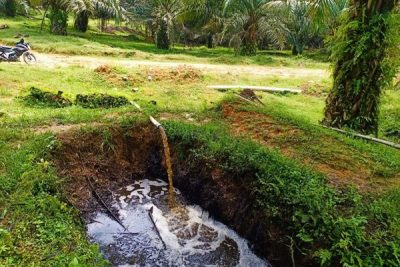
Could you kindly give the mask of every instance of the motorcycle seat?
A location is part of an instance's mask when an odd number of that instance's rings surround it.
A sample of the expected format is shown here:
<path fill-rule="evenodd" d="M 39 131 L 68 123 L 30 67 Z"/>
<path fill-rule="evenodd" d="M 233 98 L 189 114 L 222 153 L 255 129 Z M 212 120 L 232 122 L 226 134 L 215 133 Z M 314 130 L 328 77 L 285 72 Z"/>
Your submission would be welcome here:
<path fill-rule="evenodd" d="M 5 52 L 13 49 L 11 48 L 13 47 L 2 46 L 0 46 L 0 51 Z"/>

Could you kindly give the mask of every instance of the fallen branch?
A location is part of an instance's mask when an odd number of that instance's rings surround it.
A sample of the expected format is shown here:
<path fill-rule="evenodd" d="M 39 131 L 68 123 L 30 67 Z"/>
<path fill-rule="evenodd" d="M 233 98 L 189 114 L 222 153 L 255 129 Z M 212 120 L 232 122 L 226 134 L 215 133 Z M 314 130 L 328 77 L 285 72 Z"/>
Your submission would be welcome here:
<path fill-rule="evenodd" d="M 301 93 L 302 91 L 298 89 L 280 88 L 273 87 L 257 86 L 250 86 L 232 85 L 216 85 L 212 86 L 207 86 L 207 88 L 220 90 L 239 89 L 249 89 L 257 91 L 276 92 L 283 92 L 296 93 Z"/>
<path fill-rule="evenodd" d="M 250 100 L 244 97 L 239 94 L 235 93 L 235 95 L 241 99 L 254 105 L 256 105 L 256 102 Z"/>
<path fill-rule="evenodd" d="M 330 129 L 340 133 L 350 135 L 363 139 L 386 145 L 395 148 L 400 149 L 400 144 L 396 144 L 396 143 L 381 139 L 356 133 L 349 132 L 347 131 L 332 127 L 325 126 L 323 125 L 324 128 Z"/>
<path fill-rule="evenodd" d="M 97 192 L 94 187 L 91 181 L 90 182 L 90 178 L 87 178 L 88 185 L 89 185 L 91 189 L 94 194 L 94 195 L 100 204 L 106 209 L 109 214 L 117 223 L 123 227 L 125 231 L 129 232 L 131 234 L 135 234 L 137 233 L 132 233 L 124 226 L 122 222 L 111 210 L 106 204 L 104 201 Z"/>
<path fill-rule="evenodd" d="M 160 232 L 159 232 L 154 220 L 152 213 L 153 215 L 153 207 L 151 207 L 148 211 L 149 216 L 154 227 L 158 236 L 164 247 L 164 249 L 166 249 L 166 245 L 164 241 L 161 236 Z"/>

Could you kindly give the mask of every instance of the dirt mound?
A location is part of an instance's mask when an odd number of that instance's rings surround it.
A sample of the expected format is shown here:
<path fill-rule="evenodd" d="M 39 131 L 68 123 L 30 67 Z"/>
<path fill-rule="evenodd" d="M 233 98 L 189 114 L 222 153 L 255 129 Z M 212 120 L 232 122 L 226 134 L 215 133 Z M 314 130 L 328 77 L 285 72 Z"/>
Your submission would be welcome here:
<path fill-rule="evenodd" d="M 113 68 L 107 65 L 102 65 L 98 67 L 95 70 L 95 72 L 105 74 L 111 74 L 113 72 Z"/>
<path fill-rule="evenodd" d="M 182 65 L 175 68 L 147 68 L 141 69 L 134 74 L 123 74 L 119 73 L 116 69 L 108 65 L 101 65 L 95 69 L 96 74 L 97 73 L 110 82 L 117 85 L 121 85 L 125 83 L 129 83 L 132 85 L 138 85 L 146 81 L 150 82 L 173 81 L 178 83 L 189 82 L 195 82 L 204 78 L 201 71 L 189 66 Z"/>
<path fill-rule="evenodd" d="M 129 75 L 118 73 L 119 72 L 115 68 L 108 65 L 100 65 L 102 66 L 97 67 L 94 71 L 100 75 L 107 81 L 114 85 L 120 86 L 124 85 L 137 86 L 143 83 L 144 79 L 136 77 L 138 76 L 136 75 Z"/>
<path fill-rule="evenodd" d="M 147 81 L 165 81 L 188 82 L 194 82 L 202 79 L 203 76 L 201 71 L 190 66 L 182 65 L 172 69 L 156 68 L 152 68 L 145 70 L 146 76 Z"/>

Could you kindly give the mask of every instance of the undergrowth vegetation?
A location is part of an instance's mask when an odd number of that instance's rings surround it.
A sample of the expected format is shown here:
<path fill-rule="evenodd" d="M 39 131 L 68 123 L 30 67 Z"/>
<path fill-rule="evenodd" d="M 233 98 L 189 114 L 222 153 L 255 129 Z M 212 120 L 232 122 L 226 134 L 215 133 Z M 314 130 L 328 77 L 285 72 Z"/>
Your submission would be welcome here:
<path fill-rule="evenodd" d="M 81 106 L 85 108 L 112 108 L 124 106 L 130 104 L 128 99 L 122 96 L 116 97 L 111 96 L 106 94 L 98 94 L 84 95 L 78 94 L 76 97 L 75 104 Z"/>
<path fill-rule="evenodd" d="M 59 90 L 57 94 L 56 94 L 49 92 L 42 91 L 42 90 L 31 86 L 29 95 L 23 97 L 23 100 L 29 105 L 36 106 L 51 107 L 60 108 L 67 107 L 72 105 L 71 101 L 63 97 L 62 96 L 63 92 Z"/>
<path fill-rule="evenodd" d="M 34 265 L 59 266 L 106 266 L 106 262 L 101 255 L 96 245 L 90 244 L 84 233 L 84 226 L 80 220 L 77 210 L 70 206 L 64 197 L 61 188 L 62 181 L 57 175 L 50 163 L 49 152 L 59 145 L 54 137 L 48 134 L 35 137 L 30 134 L 24 136 L 17 134 L 24 141 L 23 145 L 8 142 L 16 136 L 6 129 L 1 129 L 0 134 L 0 182 L 1 186 L 0 195 L 0 266 L 30 266 Z"/>
<path fill-rule="evenodd" d="M 282 240 L 295 254 L 310 258 L 324 266 L 400 266 L 400 152 L 378 144 L 354 139 L 320 127 L 325 99 L 333 82 L 326 71 L 328 64 L 318 58 L 319 54 L 307 51 L 301 56 L 290 57 L 290 51 L 259 51 L 255 57 L 234 56 L 230 48 L 185 47 L 179 44 L 168 51 L 162 51 L 128 33 L 100 33 L 93 30 L 96 25 L 90 24 L 88 33 L 79 33 L 68 27 L 69 36 L 54 36 L 45 31 L 39 32 L 40 22 L 39 17 L 27 18 L 17 17 L 2 19 L 10 28 L 1 30 L 0 43 L 13 45 L 20 34 L 25 35 L 35 51 L 73 55 L 92 55 L 106 62 L 83 67 L 81 62 L 54 66 L 50 63 L 42 64 L 39 54 L 37 66 L 0 63 L 0 266 L 107 266 L 96 245 L 89 243 L 77 210 L 68 201 L 62 191 L 63 178 L 58 176 L 53 167 L 49 151 L 59 146 L 57 139 L 46 131 L 57 132 L 74 126 L 108 124 L 129 128 L 148 119 L 147 115 L 139 118 L 139 112 L 130 102 L 134 101 L 142 107 L 144 114 L 153 116 L 165 125 L 170 141 L 179 148 L 190 148 L 181 152 L 183 158 L 203 163 L 206 169 L 216 165 L 231 174 L 233 179 L 245 178 L 258 199 L 256 207 L 283 231 Z M 389 87 L 383 93 L 380 106 L 378 137 L 400 143 L 400 89 Z M 237 98 L 233 93 L 216 91 L 206 87 L 217 84 L 239 84 L 303 89 L 304 94 L 279 94 L 255 93 L 266 106 L 237 105 Z M 209 66 L 200 70 L 185 65 L 177 68 L 124 65 L 118 62 L 132 59 L 182 62 L 227 64 L 222 71 L 216 71 Z M 222 115 L 221 106 L 227 103 L 250 115 L 235 125 Z M 346 182 L 338 186 L 329 180 L 333 175 L 319 166 L 331 165 L 336 167 Z M 277 137 L 262 124 L 264 119 L 282 127 L 280 133 L 295 128 L 297 132 Z M 371 174 L 355 180 L 354 187 L 342 185 L 354 182 L 352 174 L 367 171 Z M 110 134 L 102 131 L 104 148 L 113 146 Z M 232 64 L 251 65 L 259 72 L 242 72 L 242 66 L 227 66 Z M 355 187 L 363 183 L 369 184 L 364 191 Z M 246 125 L 252 132 L 243 131 L 241 136 L 236 135 Z"/>
<path fill-rule="evenodd" d="M 307 169 L 284 157 L 275 151 L 266 149 L 252 142 L 240 139 L 232 139 L 227 132 L 214 125 L 199 127 L 179 122 L 167 122 L 166 127 L 170 140 L 184 148 L 192 147 L 190 151 L 194 161 L 203 163 L 207 166 L 217 166 L 221 167 L 237 179 L 248 179 L 247 184 L 257 192 L 258 205 L 266 215 L 269 220 L 281 228 L 286 236 L 285 243 L 297 252 L 304 253 L 314 258 L 323 266 L 398 266 L 400 262 L 398 255 L 400 248 L 400 237 L 399 233 L 400 211 L 396 202 L 400 201 L 400 190 L 397 189 L 386 193 L 376 198 L 372 198 L 367 195 L 362 195 L 350 187 L 336 190 L 328 186 L 324 176 Z M 187 157 L 187 152 L 182 152 L 182 157 Z"/>

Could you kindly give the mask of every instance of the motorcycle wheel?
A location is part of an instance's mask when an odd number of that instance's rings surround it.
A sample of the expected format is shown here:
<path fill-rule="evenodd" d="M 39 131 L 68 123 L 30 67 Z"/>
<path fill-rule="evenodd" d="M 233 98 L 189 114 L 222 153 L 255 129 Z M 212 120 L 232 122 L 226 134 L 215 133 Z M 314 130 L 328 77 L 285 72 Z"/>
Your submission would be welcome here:
<path fill-rule="evenodd" d="M 23 55 L 23 59 L 26 64 L 31 65 L 36 63 L 37 62 L 36 58 L 33 54 L 28 52 L 29 53 L 24 53 Z"/>

